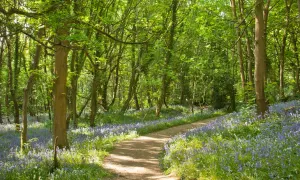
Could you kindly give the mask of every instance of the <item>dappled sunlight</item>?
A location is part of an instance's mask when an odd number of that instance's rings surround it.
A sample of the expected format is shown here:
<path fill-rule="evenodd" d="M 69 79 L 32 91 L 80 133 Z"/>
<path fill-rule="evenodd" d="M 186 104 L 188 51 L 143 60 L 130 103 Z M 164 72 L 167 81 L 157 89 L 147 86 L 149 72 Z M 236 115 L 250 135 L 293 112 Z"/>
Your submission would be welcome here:
<path fill-rule="evenodd" d="M 177 134 L 185 132 L 190 129 L 204 125 L 209 121 L 203 121 L 190 124 L 187 124 L 156 132 L 148 134 L 147 136 L 143 136 L 117 144 L 115 149 L 111 153 L 105 160 L 103 166 L 106 169 L 120 176 L 119 178 L 117 177 L 114 179 L 146 179 L 173 180 L 178 179 L 173 175 L 168 176 L 163 174 L 159 166 L 159 162 L 158 158 L 161 151 L 165 142 L 166 142 L 173 136 Z"/>

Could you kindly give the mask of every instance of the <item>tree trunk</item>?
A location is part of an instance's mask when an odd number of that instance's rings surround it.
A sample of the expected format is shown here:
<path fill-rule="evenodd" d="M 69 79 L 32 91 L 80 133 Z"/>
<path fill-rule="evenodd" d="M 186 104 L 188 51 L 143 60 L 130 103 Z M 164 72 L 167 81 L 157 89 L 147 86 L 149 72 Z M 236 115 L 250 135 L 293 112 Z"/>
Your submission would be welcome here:
<path fill-rule="evenodd" d="M 251 84 L 253 88 L 254 83 L 253 74 L 253 61 L 254 59 L 253 54 L 253 50 L 251 48 L 251 41 L 249 37 L 247 37 L 246 38 L 247 51 L 248 61 L 248 75 L 249 81 Z M 246 31 L 246 36 L 247 36 L 247 32 Z"/>
<path fill-rule="evenodd" d="M 267 110 L 267 105 L 265 97 L 264 86 L 265 68 L 266 51 L 266 47 L 265 43 L 266 41 L 264 38 L 264 32 L 265 27 L 263 11 L 264 1 L 262 0 L 256 0 L 255 9 L 255 89 L 256 93 L 257 113 L 260 115 L 264 116 L 264 115 Z"/>
<path fill-rule="evenodd" d="M 128 108 L 133 95 L 134 90 L 133 87 L 134 85 L 135 87 L 135 83 L 136 69 L 135 60 L 133 59 L 131 63 L 131 69 L 132 67 L 130 82 L 128 90 L 128 93 L 127 98 L 124 103 L 121 109 L 121 112 L 124 113 Z"/>
<path fill-rule="evenodd" d="M 94 127 L 95 125 L 95 119 L 98 108 L 97 108 L 98 90 L 98 78 L 99 64 L 96 62 L 95 61 L 94 68 L 94 75 L 92 83 L 91 100 L 91 104 L 90 121 L 90 127 Z"/>
<path fill-rule="evenodd" d="M 3 60 L 4 48 L 4 38 L 1 42 L 0 49 L 1 47 L 0 52 L 0 83 L 2 83 L 2 71 L 4 59 Z M 2 111 L 2 104 L 3 102 L 1 97 L 0 102 L 0 124 L 4 123 L 3 122 L 3 119 L 2 114 L 3 116 Z M 1 90 L 1 95 L 4 94 L 3 89 L 2 87 Z"/>
<path fill-rule="evenodd" d="M 111 102 L 108 107 L 107 110 L 111 109 L 109 108 L 112 107 L 114 105 L 116 97 L 117 97 L 117 95 L 119 84 L 119 74 L 120 64 L 120 60 L 122 56 L 121 54 L 123 54 L 119 52 L 118 58 L 117 59 L 116 70 L 115 75 L 115 79 L 113 91 L 113 96 Z"/>
<path fill-rule="evenodd" d="M 20 126 L 20 113 L 19 106 L 17 98 L 18 87 L 19 83 L 18 84 L 19 74 L 19 40 L 19 34 L 17 31 L 15 42 L 15 53 L 14 64 L 14 68 L 13 83 L 13 93 L 12 98 L 14 106 L 14 112 L 15 110 L 14 117 L 15 121 L 16 125 L 17 125 L 17 130 L 21 129 L 18 126 Z"/>
<path fill-rule="evenodd" d="M 8 82 L 6 83 L 6 87 L 5 100 L 6 112 L 7 120 L 10 124 L 11 123 L 10 120 L 10 110 L 11 112 L 10 105 L 9 93 L 10 94 L 9 88 L 10 90 L 9 86 L 10 87 L 9 79 L 8 77 Z"/>
<path fill-rule="evenodd" d="M 246 85 L 245 78 L 244 67 L 243 63 L 244 63 L 242 47 L 241 39 L 241 35 L 239 25 L 238 23 L 236 26 L 236 32 L 238 40 L 237 42 L 237 46 L 238 56 L 240 68 L 240 74 L 242 86 L 244 98 L 245 101 L 245 83 Z M 235 21 L 239 23 L 239 20 L 237 16 L 236 9 L 236 4 L 235 0 L 231 0 L 231 5 L 233 14 Z"/>
<path fill-rule="evenodd" d="M 77 78 L 78 75 L 75 68 L 75 64 L 78 63 L 78 52 L 77 50 L 73 50 L 72 57 L 70 65 L 70 72 L 72 73 L 71 80 L 71 105 L 70 116 L 72 119 L 74 127 L 77 128 L 78 124 L 77 119 Z"/>
<path fill-rule="evenodd" d="M 285 56 L 286 42 L 287 40 L 288 32 L 290 17 L 289 19 L 290 14 L 290 10 L 291 4 L 288 4 L 287 0 L 285 0 L 286 8 L 287 12 L 286 23 L 282 40 L 282 44 L 280 48 L 279 60 L 280 62 L 280 89 L 279 87 L 280 93 L 280 98 L 283 99 L 284 99 L 285 96 L 284 91 L 284 74 Z"/>
<path fill-rule="evenodd" d="M 67 96 L 66 98 L 67 91 L 66 87 L 67 77 L 67 61 L 69 50 L 69 40 L 60 40 L 57 38 L 55 48 L 55 69 L 54 69 L 56 80 L 55 78 L 54 91 L 54 98 L 53 109 L 54 113 L 53 142 L 54 144 L 57 137 L 57 147 L 62 148 L 68 147 L 67 134 L 67 124 L 66 120 L 67 106 Z M 69 36 L 69 30 L 65 23 L 65 27 L 61 27 L 57 31 L 57 35 L 58 37 Z"/>
<path fill-rule="evenodd" d="M 145 88 L 148 88 L 146 89 L 146 93 L 147 99 L 148 107 L 153 107 L 153 104 L 151 98 L 151 92 L 150 94 L 151 90 L 151 86 L 150 88 L 149 85 Z M 148 85 L 149 80 L 148 73 L 145 69 L 144 74 L 145 78 Z"/>
<path fill-rule="evenodd" d="M 171 25 L 169 37 L 167 50 L 166 57 L 164 65 L 164 70 L 162 78 L 162 84 L 160 93 L 160 97 L 158 99 L 156 109 L 156 116 L 159 117 L 163 103 L 167 104 L 166 103 L 166 98 L 168 87 L 170 83 L 170 78 L 168 74 L 170 63 L 171 63 L 172 55 L 174 48 L 174 41 L 175 31 L 177 24 L 177 16 L 178 0 L 172 0 L 172 25 Z"/>
<path fill-rule="evenodd" d="M 132 59 L 131 66 L 132 70 L 131 73 L 131 77 L 128 92 L 127 98 L 124 103 L 122 108 L 121 111 L 122 112 L 124 113 L 128 108 L 133 96 L 135 99 L 136 107 L 139 108 L 139 106 L 136 98 L 137 98 L 136 94 L 137 86 L 139 79 L 139 73 L 137 69 L 140 67 L 140 62 L 142 54 L 142 49 L 141 49 L 139 54 L 140 54 L 138 58 L 137 62 L 135 62 L 135 49 L 133 46 L 132 51 Z"/>
<path fill-rule="evenodd" d="M 263 4 L 263 13 L 264 29 L 264 39 L 265 49 L 267 49 L 267 34 L 268 36 L 267 31 L 267 26 L 269 15 L 269 9 L 271 1 L 272 0 L 267 0 L 267 3 L 265 7 Z M 268 74 L 270 71 L 271 65 L 270 61 L 267 56 L 267 53 L 265 53 L 265 72 L 264 83 L 266 84 L 268 80 Z"/>
<path fill-rule="evenodd" d="M 136 86 L 135 88 L 134 94 L 135 108 L 136 110 L 140 110 L 140 106 L 138 98 L 137 89 L 137 88 Z M 135 85 L 137 86 L 137 84 Z M 137 81 L 138 81 L 138 80 L 137 79 Z"/>
<path fill-rule="evenodd" d="M 251 40 L 248 35 L 248 31 L 246 27 L 244 30 L 244 31 L 246 39 L 247 56 L 248 62 L 247 60 L 248 76 L 248 81 L 253 85 L 254 85 L 253 72 L 253 68 L 252 68 L 254 60 L 253 53 L 253 49 L 252 51 L 251 44 L 252 44 Z M 244 12 L 244 0 L 239 0 L 239 4 L 241 17 L 240 18 L 243 22 L 244 25 L 246 25 L 245 20 L 244 22 L 245 17 Z"/>
<path fill-rule="evenodd" d="M 296 76 L 295 78 L 296 84 L 294 92 L 300 92 L 300 89 L 299 74 L 300 65 L 299 56 L 297 44 L 297 39 L 295 33 L 295 31 L 293 31 L 291 35 L 292 39 L 292 43 L 294 51 L 294 56 L 296 60 L 296 68 L 295 66 L 296 71 L 295 76 Z"/>
<path fill-rule="evenodd" d="M 24 89 L 23 103 L 22 110 L 23 111 L 22 114 L 23 127 L 21 137 L 21 150 L 24 150 L 25 148 L 25 143 L 27 143 L 27 118 L 28 102 L 31 95 L 32 87 L 33 89 L 34 82 L 36 75 L 37 75 L 35 71 L 38 69 L 39 62 L 42 50 L 42 46 L 39 44 L 37 44 L 36 47 L 36 51 L 30 68 L 32 72 L 30 75 L 29 79 L 28 79 L 26 87 Z M 42 37 L 44 30 L 42 27 L 38 32 L 38 38 L 40 39 Z"/>
<path fill-rule="evenodd" d="M 14 122 L 16 125 L 16 130 L 18 131 L 20 130 L 19 113 L 18 104 L 16 98 L 16 92 L 14 88 L 15 87 L 13 82 L 14 76 L 13 77 L 12 60 L 12 49 L 10 41 L 10 39 L 6 38 L 6 41 L 8 53 L 8 61 L 7 65 L 8 69 L 8 85 L 11 96 L 13 102 L 14 108 Z M 9 104 L 9 100 L 8 103 Z M 9 105 L 8 106 L 9 109 Z"/>
<path fill-rule="evenodd" d="M 46 96 L 46 106 L 45 113 L 46 111 L 48 113 L 48 117 L 51 122 L 52 120 L 52 112 L 51 110 L 52 106 L 51 99 L 53 99 L 53 94 L 50 89 L 50 88 L 46 86 L 45 88 L 46 94 L 45 92 Z M 46 74 L 48 73 L 47 70 L 46 64 L 45 62 L 44 69 L 44 73 Z M 46 49 L 45 50 L 46 52 Z M 45 61 L 46 63 L 46 60 Z"/>

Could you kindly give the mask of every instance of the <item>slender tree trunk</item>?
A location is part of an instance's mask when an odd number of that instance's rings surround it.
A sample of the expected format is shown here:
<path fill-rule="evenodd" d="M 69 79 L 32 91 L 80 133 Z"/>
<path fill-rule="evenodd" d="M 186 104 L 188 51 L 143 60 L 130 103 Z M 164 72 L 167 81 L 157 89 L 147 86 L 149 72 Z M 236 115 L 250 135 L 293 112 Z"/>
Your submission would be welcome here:
<path fill-rule="evenodd" d="M 1 42 L 0 57 L 0 82 L 1 84 L 3 79 L 2 74 L 3 62 L 4 62 L 3 58 L 4 50 L 4 38 Z M 2 104 L 3 102 L 1 97 L 0 102 L 0 124 L 4 123 L 3 122 L 3 118 L 2 115 L 3 117 L 2 110 Z M 3 89 L 0 90 L 1 94 L 4 94 Z"/>
<path fill-rule="evenodd" d="M 135 86 L 135 82 L 136 70 L 135 60 L 132 60 L 131 65 L 132 69 L 131 74 L 130 83 L 129 85 L 127 98 L 124 103 L 122 107 L 121 112 L 123 113 L 128 109 L 130 101 L 131 101 L 133 94 L 133 86 Z"/>
<path fill-rule="evenodd" d="M 12 98 L 14 106 L 14 112 L 15 110 L 14 117 L 15 121 L 16 125 L 17 125 L 17 130 L 21 129 L 18 126 L 20 126 L 20 115 L 18 102 L 17 97 L 18 85 L 19 85 L 18 81 L 19 77 L 19 34 L 17 31 L 15 42 L 15 54 L 14 63 L 14 67 L 13 86 L 13 93 Z"/>
<path fill-rule="evenodd" d="M 18 104 L 16 98 L 16 89 L 13 88 L 15 87 L 14 84 L 13 79 L 15 79 L 13 75 L 12 60 L 12 49 L 11 44 L 9 39 L 6 39 L 7 48 L 8 52 L 7 54 L 8 58 L 8 64 L 7 62 L 8 70 L 8 85 L 11 96 L 13 102 L 14 108 L 14 122 L 16 125 L 16 130 L 18 131 L 20 130 L 19 113 Z M 8 106 L 9 108 L 9 105 Z"/>
<path fill-rule="evenodd" d="M 264 34 L 265 24 L 263 12 L 264 1 L 262 0 L 256 0 L 255 9 L 255 89 L 256 93 L 257 113 L 260 115 L 264 116 L 264 115 L 267 110 L 267 105 L 265 97 L 264 86 L 265 68 L 266 51 L 266 47 L 265 43 L 266 41 L 264 38 Z"/>
<path fill-rule="evenodd" d="M 46 95 L 46 107 L 45 112 L 49 113 L 48 114 L 49 120 L 53 121 L 52 120 L 52 113 L 51 109 L 52 105 L 51 103 L 51 99 L 53 99 L 53 93 L 51 93 L 51 91 L 49 87 L 45 87 Z M 48 72 L 47 73 L 47 68 L 45 64 L 44 67 L 44 73 L 47 74 Z M 45 63 L 46 61 L 46 56 L 48 55 L 45 55 Z M 46 52 L 46 49 L 45 50 Z"/>
<path fill-rule="evenodd" d="M 73 51 L 70 70 L 71 71 L 73 75 L 71 77 L 71 116 L 73 123 L 73 125 L 76 129 L 78 125 L 77 110 L 77 98 L 78 84 L 78 80 L 80 76 L 82 70 L 86 59 L 85 52 L 85 47 L 84 47 L 80 54 L 81 55 L 79 55 L 77 50 L 73 50 Z M 91 33 L 89 32 L 87 32 L 87 36 L 90 37 Z"/>
<path fill-rule="evenodd" d="M 115 102 L 117 95 L 119 84 L 119 74 L 120 64 L 120 60 L 122 56 L 121 54 L 123 54 L 119 52 L 119 55 L 117 59 L 116 70 L 115 75 L 115 79 L 113 91 L 113 96 L 111 102 L 108 107 L 107 110 L 109 110 L 111 106 L 113 106 Z"/>
<path fill-rule="evenodd" d="M 83 105 L 80 109 L 78 113 L 77 117 L 81 117 L 81 116 L 88 104 L 91 99 L 91 94 L 90 94 Z"/>
<path fill-rule="evenodd" d="M 148 88 L 146 89 L 146 93 L 147 99 L 148 107 L 153 107 L 153 104 L 151 98 L 151 92 L 150 94 L 151 90 L 151 86 L 150 88 L 149 85 L 145 88 Z M 148 78 L 148 72 L 146 71 L 144 71 L 145 78 L 147 82 L 147 85 L 149 81 Z"/>
<path fill-rule="evenodd" d="M 96 62 L 95 61 L 94 68 L 94 75 L 92 83 L 91 100 L 91 105 L 90 122 L 90 126 L 93 127 L 95 126 L 95 119 L 98 108 L 97 106 L 98 90 L 98 78 L 99 64 Z"/>
<path fill-rule="evenodd" d="M 136 110 L 140 110 L 140 106 L 138 98 L 137 87 L 137 83 L 136 86 L 134 89 L 134 94 L 135 108 Z M 138 81 L 137 79 L 136 81 Z"/>
<path fill-rule="evenodd" d="M 90 127 L 94 127 L 95 125 L 95 120 L 98 109 L 98 101 L 97 103 L 98 98 L 99 80 L 99 68 L 100 64 L 98 61 L 94 60 L 93 62 L 92 60 L 93 72 L 93 76 L 91 94 L 91 103 L 90 108 L 91 106 L 90 115 Z M 100 49 L 98 49 L 95 54 L 96 58 L 100 58 L 101 56 L 101 54 Z M 101 42 L 100 35 L 98 32 L 96 35 L 96 39 L 100 42 Z M 106 87 L 105 89 L 107 89 Z"/>
<path fill-rule="evenodd" d="M 254 58 L 253 51 L 251 47 L 252 42 L 251 41 L 248 34 L 249 34 L 247 28 L 244 29 L 246 41 L 247 55 L 248 76 L 248 80 L 254 87 L 253 70 L 253 66 Z M 239 0 L 239 4 L 241 17 L 240 18 L 243 22 L 244 25 L 246 25 L 245 20 L 244 22 L 245 17 L 244 12 L 244 0 Z"/>
<path fill-rule="evenodd" d="M 136 91 L 139 78 L 139 72 L 138 74 L 137 70 L 140 66 L 140 61 L 142 54 L 142 48 L 140 54 L 138 58 L 137 62 L 135 62 L 135 49 L 133 46 L 132 51 L 132 59 L 131 66 L 132 70 L 131 73 L 131 77 L 128 92 L 127 98 L 122 107 L 121 112 L 123 112 L 123 113 L 128 109 L 130 102 L 135 95 L 136 95 Z M 136 100 L 135 100 L 137 107 L 139 106 Z"/>
<path fill-rule="evenodd" d="M 246 40 L 247 49 L 248 63 L 248 75 L 249 81 L 252 85 L 252 86 L 254 85 L 253 72 L 253 61 L 254 59 L 253 54 L 253 50 L 251 48 L 251 41 L 249 37 L 247 37 Z"/>
<path fill-rule="evenodd" d="M 240 24 L 236 25 L 236 32 L 238 40 L 237 42 L 237 46 L 238 56 L 240 68 L 240 74 L 242 86 L 244 97 L 244 101 L 245 99 L 245 86 L 246 82 L 245 81 L 244 64 L 243 53 L 242 49 L 241 36 L 239 25 Z M 235 0 L 231 0 L 231 5 L 234 18 L 237 21 L 235 22 L 239 22 L 239 20 L 237 16 L 236 9 L 236 4 Z"/>
<path fill-rule="evenodd" d="M 156 116 L 159 117 L 163 103 L 167 104 L 166 103 L 166 97 L 168 89 L 168 87 L 170 83 L 170 78 L 168 74 L 169 68 L 171 62 L 173 50 L 174 50 L 174 41 L 175 31 L 177 24 L 177 16 L 178 0 L 172 0 L 172 24 L 170 29 L 170 33 L 169 37 L 167 50 L 166 57 L 164 65 L 164 70 L 162 78 L 162 85 L 160 93 L 160 98 L 159 96 L 156 108 Z"/>
<path fill-rule="evenodd" d="M 27 119 L 28 103 L 34 83 L 36 75 L 36 72 L 35 72 L 38 68 L 39 63 L 42 50 L 42 46 L 39 44 L 36 45 L 36 50 L 31 67 L 30 70 L 31 68 L 32 73 L 31 73 L 26 86 L 24 89 L 23 103 L 22 110 L 22 119 L 23 127 L 21 135 L 21 150 L 24 150 L 25 148 L 25 143 L 27 143 Z M 38 38 L 41 38 L 43 34 L 44 29 L 42 28 L 40 28 L 38 34 Z"/>
<path fill-rule="evenodd" d="M 286 23 L 282 40 L 282 44 L 280 48 L 279 61 L 280 59 L 280 89 L 279 87 L 280 93 L 280 98 L 283 99 L 284 99 L 285 96 L 284 91 L 284 74 L 285 56 L 286 42 L 287 40 L 288 32 L 290 17 L 289 19 L 290 14 L 290 10 L 291 4 L 288 3 L 287 0 L 285 0 L 286 8 L 287 12 Z"/>
<path fill-rule="evenodd" d="M 295 92 L 298 93 L 296 92 L 300 92 L 300 88 L 299 75 L 300 65 L 299 56 L 297 44 L 297 39 L 295 33 L 295 31 L 293 31 L 291 35 L 292 39 L 292 43 L 294 51 L 294 56 L 296 60 L 296 69 L 295 67 L 296 71 L 295 75 L 296 77 L 295 76 L 296 83 Z"/>
<path fill-rule="evenodd" d="M 102 97 L 102 107 L 106 110 L 110 109 L 108 107 L 108 96 L 107 98 L 108 94 L 108 89 L 109 79 L 106 79 L 104 83 L 103 82 Z"/>
<path fill-rule="evenodd" d="M 6 83 L 6 87 L 5 100 L 6 112 L 7 120 L 10 124 L 11 123 L 10 120 L 10 110 L 11 112 L 10 106 L 9 93 L 10 95 L 9 88 L 10 90 L 9 86 L 10 87 L 9 79 L 8 77 L 8 82 Z"/>
<path fill-rule="evenodd" d="M 269 9 L 271 1 L 272 0 L 267 0 L 267 2 L 265 6 L 263 4 L 263 13 L 264 29 L 264 39 L 265 49 L 267 49 L 267 34 L 268 36 L 267 30 L 267 26 L 269 15 Z M 271 65 L 270 61 L 267 56 L 267 53 L 265 53 L 265 71 L 264 75 L 265 74 L 264 81 L 265 85 L 268 81 L 268 74 L 270 71 Z"/>
<path fill-rule="evenodd" d="M 75 64 L 78 63 L 78 52 L 77 50 L 73 50 L 72 57 L 70 65 L 70 72 L 72 73 L 71 80 L 71 110 L 70 116 L 72 119 L 74 127 L 77 128 L 78 123 L 77 120 L 77 86 L 77 78 L 78 74 L 76 73 Z"/>

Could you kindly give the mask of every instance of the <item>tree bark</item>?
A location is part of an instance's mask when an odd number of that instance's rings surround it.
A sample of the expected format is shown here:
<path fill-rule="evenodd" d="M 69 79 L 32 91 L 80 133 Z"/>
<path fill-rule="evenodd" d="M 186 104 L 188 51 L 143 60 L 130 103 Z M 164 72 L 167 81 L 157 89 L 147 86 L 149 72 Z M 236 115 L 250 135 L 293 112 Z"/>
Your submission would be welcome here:
<path fill-rule="evenodd" d="M 264 115 L 267 110 L 267 105 L 265 97 L 264 86 L 265 68 L 266 68 L 265 64 L 266 54 L 266 47 L 265 43 L 266 41 L 264 38 L 265 28 L 265 24 L 263 12 L 264 1 L 262 0 L 256 0 L 255 9 L 255 89 L 256 93 L 257 113 L 260 115 L 264 116 Z"/>
<path fill-rule="evenodd" d="M 60 27 L 57 31 L 58 38 L 56 38 L 55 53 L 55 67 L 54 72 L 56 77 L 54 87 L 54 94 L 53 111 L 54 111 L 53 144 L 55 143 L 54 141 L 57 137 L 57 147 L 62 148 L 69 147 L 67 136 L 67 124 L 66 120 L 67 106 L 67 96 L 66 98 L 67 91 L 66 87 L 67 77 L 67 61 L 69 50 L 69 40 L 62 40 L 58 39 L 69 35 L 69 31 L 68 24 L 65 23 L 65 27 Z"/>
<path fill-rule="evenodd" d="M 36 75 L 36 72 L 35 72 L 38 68 L 39 63 L 42 50 L 42 46 L 39 44 L 37 44 L 35 54 L 30 68 L 32 72 L 30 75 L 29 79 L 28 79 L 26 87 L 24 89 L 23 102 L 22 111 L 22 119 L 23 127 L 21 137 L 21 150 L 24 150 L 25 148 L 25 143 L 27 143 L 27 119 L 28 103 L 34 83 Z M 42 36 L 44 31 L 44 28 L 40 28 L 38 32 L 38 36 L 39 40 Z"/>

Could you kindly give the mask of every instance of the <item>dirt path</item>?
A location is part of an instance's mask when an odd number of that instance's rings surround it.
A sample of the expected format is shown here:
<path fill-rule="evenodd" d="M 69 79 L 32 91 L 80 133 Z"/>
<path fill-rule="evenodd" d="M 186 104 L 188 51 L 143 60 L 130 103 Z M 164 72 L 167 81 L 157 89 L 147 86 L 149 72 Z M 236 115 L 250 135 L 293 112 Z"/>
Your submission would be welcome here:
<path fill-rule="evenodd" d="M 199 121 L 191 124 L 187 124 L 174 127 L 164 130 L 152 133 L 130 140 L 122 142 L 116 145 L 116 147 L 104 161 L 103 167 L 116 175 L 116 177 L 110 179 L 117 180 L 124 180 L 128 179 L 133 180 L 145 180 L 149 179 L 164 180 L 178 180 L 175 176 L 170 175 L 168 176 L 164 175 L 160 169 L 159 164 L 158 157 L 165 142 L 172 137 L 180 133 L 186 132 L 187 130 L 207 124 L 207 122 L 211 121 L 213 118 L 205 120 Z"/>

